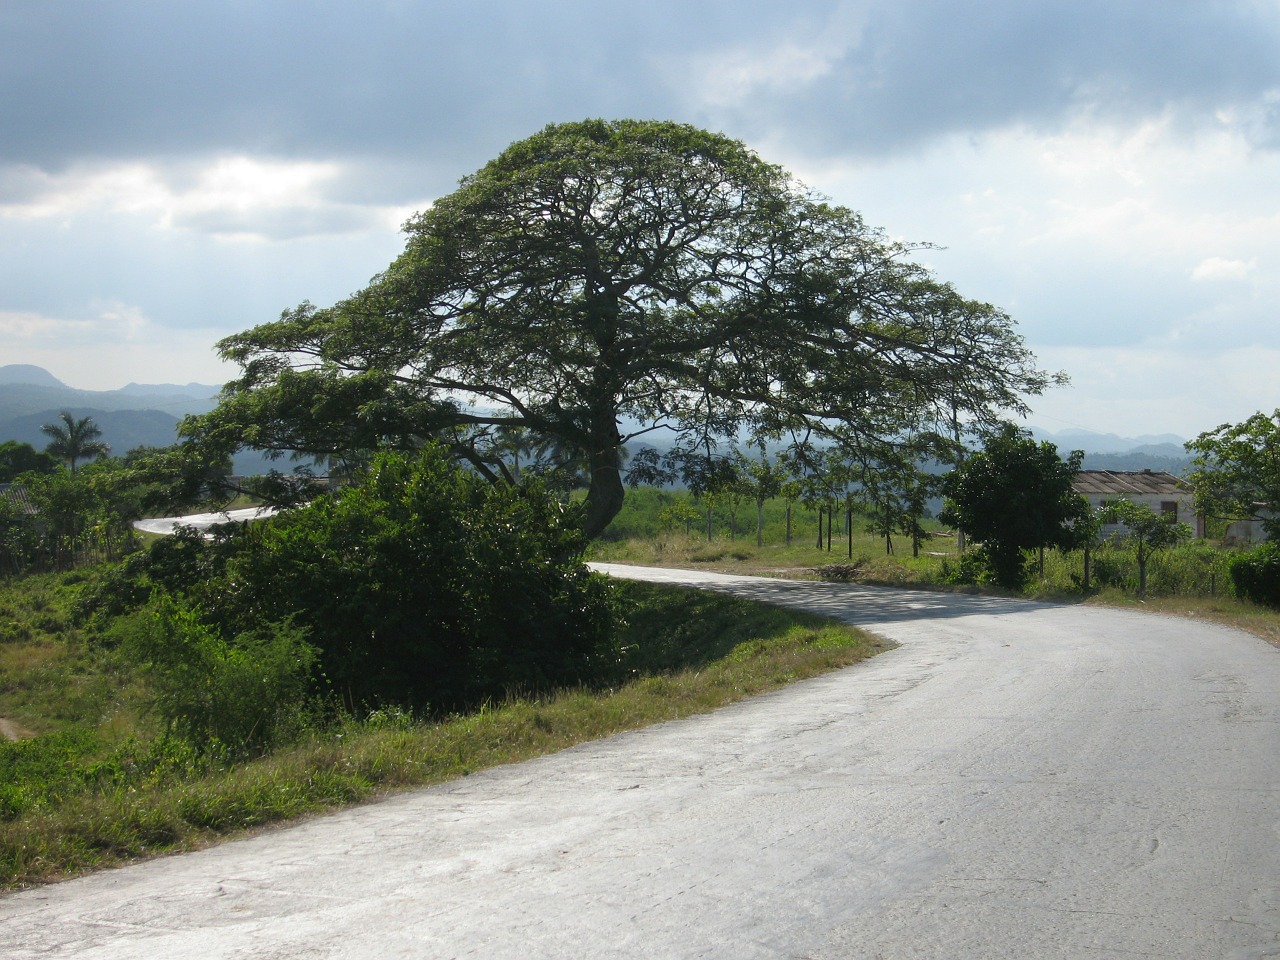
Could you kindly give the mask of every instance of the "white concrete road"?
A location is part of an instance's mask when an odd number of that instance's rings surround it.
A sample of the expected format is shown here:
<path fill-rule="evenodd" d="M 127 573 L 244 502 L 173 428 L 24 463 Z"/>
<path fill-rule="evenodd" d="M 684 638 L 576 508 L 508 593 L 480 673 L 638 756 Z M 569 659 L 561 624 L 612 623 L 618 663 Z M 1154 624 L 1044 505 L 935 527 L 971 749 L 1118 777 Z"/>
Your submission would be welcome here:
<path fill-rule="evenodd" d="M 1100 609 L 832 585 L 613 568 L 613 573 L 683 581 L 813 608 L 865 625 L 902 645 L 871 661 L 707 716 L 662 725 L 194 854 L 173 857 L 0 898 L 0 958 L 153 958 L 749 958 L 990 960 L 1048 958 L 1184 958 L 1188 960 L 1258 960 L 1280 956 L 1280 653 L 1253 636 L 1191 621 Z"/>
<path fill-rule="evenodd" d="M 263 518 L 273 515 L 277 510 L 272 507 L 253 507 L 235 510 L 174 517 L 137 520 L 133 524 L 134 528 L 141 531 L 155 534 L 168 535 L 180 527 L 188 527 L 204 531 L 217 524 L 224 524 L 230 522 L 244 522 Z"/>

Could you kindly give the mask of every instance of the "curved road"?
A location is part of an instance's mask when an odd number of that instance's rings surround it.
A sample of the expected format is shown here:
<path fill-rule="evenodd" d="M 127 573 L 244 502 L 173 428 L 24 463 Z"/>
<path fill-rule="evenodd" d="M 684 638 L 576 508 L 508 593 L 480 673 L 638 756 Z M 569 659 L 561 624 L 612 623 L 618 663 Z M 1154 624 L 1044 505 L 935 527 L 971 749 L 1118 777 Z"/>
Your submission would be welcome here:
<path fill-rule="evenodd" d="M 274 515 L 277 511 L 272 507 L 252 507 L 233 510 L 175 517 L 134 520 L 133 527 L 140 531 L 154 534 L 167 535 L 171 534 L 181 527 L 185 527 L 203 531 L 209 530 L 212 526 L 232 522 L 244 522 L 260 519 Z"/>
<path fill-rule="evenodd" d="M 7 958 L 480 958 L 922 958 L 984 960 L 1054 957 L 1257 960 L 1280 956 L 1280 651 L 1245 633 L 1184 620 L 1095 608 L 608 566 L 612 574 L 686 582 L 818 610 L 868 627 L 902 645 L 866 663 L 707 715 L 609 739 L 233 843 L 0 898 L 0 956 Z"/>

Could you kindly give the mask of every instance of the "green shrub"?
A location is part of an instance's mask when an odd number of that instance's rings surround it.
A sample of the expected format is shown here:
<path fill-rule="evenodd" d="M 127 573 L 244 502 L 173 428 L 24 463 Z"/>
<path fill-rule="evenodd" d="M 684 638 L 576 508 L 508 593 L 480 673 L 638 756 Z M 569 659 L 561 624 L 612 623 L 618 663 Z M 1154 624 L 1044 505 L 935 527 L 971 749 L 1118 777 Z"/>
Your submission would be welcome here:
<path fill-rule="evenodd" d="M 940 568 L 939 579 L 942 583 L 950 585 L 974 585 L 990 582 L 991 576 L 984 554 L 976 550 L 971 550 L 952 559 L 944 558 Z"/>
<path fill-rule="evenodd" d="M 443 452 L 429 447 L 414 458 L 392 453 L 376 459 L 363 479 L 333 494 L 250 527 L 222 575 L 195 594 L 234 633 L 267 619 L 290 615 L 318 649 L 324 674 L 349 708 L 395 705 L 439 713 L 465 708 L 518 691 L 545 689 L 590 677 L 600 659 L 609 657 L 613 621 L 606 582 L 585 568 L 578 506 L 565 506 L 534 478 L 517 487 L 491 484 L 454 464 Z"/>
<path fill-rule="evenodd" d="M 203 623 L 198 612 L 161 593 L 131 620 L 123 651 L 145 668 L 153 696 L 151 706 L 168 730 L 204 754 L 243 756 L 262 752 L 280 740 L 303 716 L 316 657 L 302 630 L 287 623 L 268 624 L 227 641 L 216 628 Z"/>
<path fill-rule="evenodd" d="M 1229 574 L 1237 596 L 1265 606 L 1280 609 L 1280 543 L 1267 542 L 1249 552 L 1236 555 L 1229 563 Z"/>

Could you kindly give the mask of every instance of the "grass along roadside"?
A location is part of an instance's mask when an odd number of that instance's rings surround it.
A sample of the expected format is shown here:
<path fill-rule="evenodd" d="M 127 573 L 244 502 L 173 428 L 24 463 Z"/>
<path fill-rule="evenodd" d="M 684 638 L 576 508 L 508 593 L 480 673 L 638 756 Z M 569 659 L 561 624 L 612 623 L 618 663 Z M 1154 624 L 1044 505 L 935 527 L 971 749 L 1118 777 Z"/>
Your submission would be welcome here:
<path fill-rule="evenodd" d="M 1196 578 L 1185 570 L 1204 560 L 1205 544 L 1192 544 L 1184 551 L 1163 551 L 1152 558 L 1152 585 L 1145 600 L 1137 598 L 1131 585 L 1098 584 L 1096 577 L 1092 591 L 1085 594 L 1071 577 L 1080 573 L 1071 565 L 1081 563 L 1079 556 L 1065 557 L 1050 550 L 1045 577 L 1035 577 L 1020 595 L 988 586 L 952 585 L 942 582 L 947 563 L 954 567 L 959 559 L 952 539 L 936 537 L 926 542 L 919 557 L 911 557 L 909 543 L 895 555 L 885 556 L 882 543 L 862 533 L 853 541 L 858 583 L 876 585 L 1021 597 L 1051 602 L 1135 609 L 1206 621 L 1245 630 L 1280 648 L 1280 612 L 1232 596 L 1225 573 L 1213 581 L 1202 574 L 1198 580 L 1213 582 L 1215 589 L 1200 594 L 1180 589 Z M 721 573 L 805 580 L 823 579 L 818 571 L 829 564 L 845 564 L 847 555 L 839 543 L 832 552 L 809 543 L 767 543 L 761 548 L 741 537 L 734 541 L 720 539 L 712 542 L 666 531 L 653 537 L 609 541 L 593 545 L 591 560 L 690 569 Z"/>
<path fill-rule="evenodd" d="M 26 808 L 6 821 L 0 795 L 0 888 L 17 889 L 159 854 L 199 848 L 246 831 L 550 753 L 581 742 L 703 712 L 856 662 L 886 646 L 863 632 L 825 619 L 717 594 L 647 584 L 619 582 L 626 621 L 615 675 L 597 684 L 537 698 L 518 698 L 440 722 L 420 722 L 402 713 L 382 713 L 311 733 L 300 743 L 246 764 L 205 768 L 180 750 L 125 742 L 114 746 L 86 735 L 64 737 L 61 757 L 37 756 L 43 739 L 0 746 L 0 786 L 20 770 L 51 770 L 48 796 L 12 796 L 10 808 Z M 66 777 L 69 762 L 85 769 L 83 777 Z"/>

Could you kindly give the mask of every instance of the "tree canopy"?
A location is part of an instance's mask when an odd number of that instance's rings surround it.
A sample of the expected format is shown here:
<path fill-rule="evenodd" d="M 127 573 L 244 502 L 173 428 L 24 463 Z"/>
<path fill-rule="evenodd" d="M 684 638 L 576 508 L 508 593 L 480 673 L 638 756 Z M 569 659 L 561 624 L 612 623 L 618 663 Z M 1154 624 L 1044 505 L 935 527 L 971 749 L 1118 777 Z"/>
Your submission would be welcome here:
<path fill-rule="evenodd" d="M 622 445 L 642 432 L 668 428 L 678 449 L 706 450 L 744 435 L 813 438 L 861 452 L 896 443 L 908 431 L 934 430 L 952 437 L 962 424 L 989 423 L 1050 384 L 1001 310 L 964 298 L 910 258 L 919 249 L 889 239 L 851 210 L 831 204 L 733 139 L 670 122 L 589 120 L 552 126 L 514 145 L 406 224 L 406 251 L 364 289 L 326 309 L 304 303 L 272 322 L 221 341 L 220 353 L 243 367 L 214 413 L 187 421 L 184 433 L 205 441 L 343 461 L 380 448 L 410 448 L 435 438 L 493 480 L 504 473 L 498 447 L 511 430 L 524 429 L 580 464 L 588 480 L 585 532 L 597 535 L 622 506 Z"/>
<path fill-rule="evenodd" d="M 982 542 L 981 551 L 999 585 L 1017 589 L 1027 579 L 1024 551 L 1037 548 L 1075 546 L 1088 514 L 1088 502 L 1072 489 L 1072 479 L 1079 470 L 1083 451 L 1073 451 L 1064 462 L 1053 443 L 1035 441 L 1011 424 L 1005 424 L 988 438 L 983 450 L 974 454 L 944 478 L 943 489 L 946 505 L 939 518 Z"/>
<path fill-rule="evenodd" d="M 1198 510 L 1208 516 L 1231 518 L 1259 518 L 1271 539 L 1280 539 L 1280 408 L 1272 414 L 1257 413 L 1238 424 L 1224 424 L 1200 435 L 1185 446 L 1196 455 L 1188 479 L 1195 486 Z"/>
<path fill-rule="evenodd" d="M 11 440 L 0 443 L 0 483 L 12 482 L 24 473 L 32 472 L 46 474 L 60 470 L 60 460 L 50 453 L 37 451 L 30 444 Z"/>

